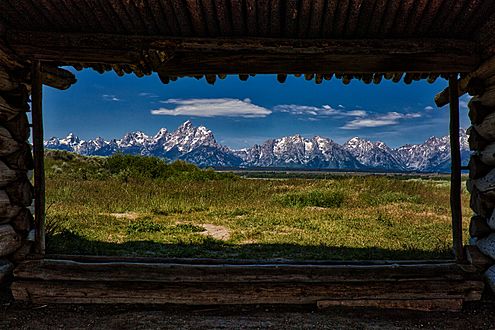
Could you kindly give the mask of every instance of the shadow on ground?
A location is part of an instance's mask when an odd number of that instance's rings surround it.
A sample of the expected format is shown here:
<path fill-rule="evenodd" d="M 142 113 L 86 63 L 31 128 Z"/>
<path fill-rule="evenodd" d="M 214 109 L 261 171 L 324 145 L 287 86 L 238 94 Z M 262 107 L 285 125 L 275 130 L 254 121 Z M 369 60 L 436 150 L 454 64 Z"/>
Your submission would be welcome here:
<path fill-rule="evenodd" d="M 412 249 L 393 250 L 373 247 L 360 248 L 354 247 L 338 247 L 319 245 L 273 244 L 231 244 L 213 239 L 206 239 L 201 244 L 195 243 L 163 244 L 152 241 L 130 241 L 118 243 L 90 240 L 76 233 L 68 231 L 63 232 L 52 236 L 47 239 L 47 253 L 52 254 L 126 256 L 180 258 L 220 258 L 243 259 L 281 259 L 304 260 L 368 260 L 445 259 L 452 259 L 452 251 L 446 250 L 437 252 Z"/>

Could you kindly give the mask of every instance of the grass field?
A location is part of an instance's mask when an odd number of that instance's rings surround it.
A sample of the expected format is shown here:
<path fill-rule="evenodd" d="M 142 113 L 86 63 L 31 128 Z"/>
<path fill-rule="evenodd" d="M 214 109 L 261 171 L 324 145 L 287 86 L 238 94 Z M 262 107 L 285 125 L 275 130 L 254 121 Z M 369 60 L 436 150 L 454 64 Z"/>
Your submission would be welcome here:
<path fill-rule="evenodd" d="M 199 170 L 183 163 L 164 165 L 161 161 L 121 156 L 110 161 L 104 158 L 87 158 L 50 150 L 46 160 L 47 183 L 47 248 L 49 253 L 140 256 L 270 259 L 424 259 L 451 258 L 451 237 L 448 178 L 411 178 L 382 176 L 330 175 L 325 179 L 275 178 L 256 179 Z M 463 198 L 465 228 L 470 214 L 466 192 Z"/>

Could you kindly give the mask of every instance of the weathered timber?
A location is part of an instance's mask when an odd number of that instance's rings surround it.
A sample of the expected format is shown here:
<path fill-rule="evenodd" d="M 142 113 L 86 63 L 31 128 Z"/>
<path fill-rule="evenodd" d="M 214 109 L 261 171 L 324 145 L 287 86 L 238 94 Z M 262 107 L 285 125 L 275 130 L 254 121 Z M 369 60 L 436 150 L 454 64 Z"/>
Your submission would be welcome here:
<path fill-rule="evenodd" d="M 246 304 L 314 304 L 321 300 L 340 299 L 464 299 L 472 292 L 480 292 L 484 286 L 483 281 L 404 281 L 392 282 L 300 283 L 296 282 L 286 283 L 166 283 L 140 282 L 99 282 L 15 280 L 12 286 L 13 297 L 18 301 L 30 301 L 34 303 L 95 303 L 184 304 L 197 305 Z"/>
<path fill-rule="evenodd" d="M 495 209 L 487 219 L 486 219 L 488 227 L 492 230 L 495 231 Z"/>
<path fill-rule="evenodd" d="M 478 269 L 482 271 L 484 271 L 492 265 L 493 265 L 494 261 L 490 258 L 482 253 L 477 246 L 472 245 L 468 245 L 465 247 L 466 253 L 467 261 Z"/>
<path fill-rule="evenodd" d="M 489 86 L 482 95 L 476 97 L 477 100 L 483 105 L 487 107 L 495 107 L 495 86 Z"/>
<path fill-rule="evenodd" d="M 490 107 L 484 106 L 478 98 L 473 98 L 469 101 L 468 105 L 469 109 L 469 113 L 468 114 L 472 124 L 481 124 L 485 117 L 491 113 L 495 112 L 495 107 Z"/>
<path fill-rule="evenodd" d="M 495 113 L 491 113 L 485 117 L 483 121 L 479 124 L 474 125 L 474 127 L 477 133 L 485 139 L 489 141 L 495 141 Z"/>
<path fill-rule="evenodd" d="M 495 143 L 492 143 L 487 146 L 481 151 L 480 152 L 480 158 L 483 163 L 491 166 L 495 166 Z"/>
<path fill-rule="evenodd" d="M 205 265 L 162 263 L 135 263 L 115 262 L 91 263 L 66 260 L 55 260 L 45 259 L 22 262 L 16 269 L 15 276 L 19 279 L 32 279 L 62 281 L 76 280 L 81 281 L 123 281 L 168 282 L 172 283 L 185 282 L 230 282 L 235 283 L 239 282 L 254 283 L 265 282 L 282 283 L 294 281 L 307 283 L 324 282 L 334 282 L 385 281 L 392 282 L 404 280 L 417 280 L 432 279 L 443 281 L 479 278 L 474 268 L 462 268 L 456 264 L 450 263 L 446 264 L 384 265 L 309 265 L 269 264 L 245 264 L 233 265 L 229 264 Z"/>
<path fill-rule="evenodd" d="M 0 91 L 10 91 L 15 89 L 18 87 L 18 83 L 13 81 L 13 80 L 10 76 L 10 75 L 5 69 L 0 66 Z"/>
<path fill-rule="evenodd" d="M 13 182 L 6 187 L 4 189 L 13 205 L 26 206 L 31 205 L 33 196 L 33 187 L 30 182 L 27 178 L 22 178 Z"/>
<path fill-rule="evenodd" d="M 487 283 L 492 291 L 493 292 L 495 292 L 495 266 L 491 266 L 485 273 L 485 278 Z"/>
<path fill-rule="evenodd" d="M 485 218 L 480 216 L 473 216 L 470 221 L 469 232 L 471 237 L 476 237 L 480 238 L 488 236 L 491 232 L 491 230 Z"/>
<path fill-rule="evenodd" d="M 412 300 L 404 299 L 356 299 L 344 300 L 338 299 L 340 300 L 322 300 L 317 302 L 318 309 L 325 309 L 337 307 L 358 307 L 369 308 L 392 309 L 401 309 L 421 311 L 428 311 L 458 312 L 462 310 L 464 299 L 416 299 Z"/>
<path fill-rule="evenodd" d="M 473 126 L 472 126 L 468 128 L 467 132 L 469 136 L 468 139 L 469 146 L 470 150 L 476 150 L 476 151 L 484 149 L 490 142 L 481 136 L 476 130 Z"/>
<path fill-rule="evenodd" d="M 2 284 L 12 272 L 14 268 L 14 265 L 9 261 L 5 259 L 0 259 L 0 284 Z"/>
<path fill-rule="evenodd" d="M 493 259 L 495 259 L 495 233 L 493 233 L 488 236 L 484 238 L 480 239 L 477 240 L 476 245 L 482 253 L 488 256 Z"/>
<path fill-rule="evenodd" d="M 451 159 L 451 169 L 450 200 L 452 223 L 452 233 L 454 253 L 457 261 L 461 262 L 465 260 L 462 235 L 462 204 L 461 195 L 462 191 L 461 187 L 462 183 L 461 172 L 461 159 L 459 133 L 460 126 L 459 121 L 459 96 L 457 92 L 458 86 L 457 75 L 451 75 L 449 78 L 449 87 L 451 92 L 449 96 L 450 114 L 450 122 L 449 129 L 450 133 Z"/>
<path fill-rule="evenodd" d="M 33 161 L 30 144 L 26 143 L 21 144 L 21 148 L 17 151 L 6 156 L 2 157 L 2 161 L 9 167 L 14 170 L 20 170 L 24 171 L 33 169 Z"/>
<path fill-rule="evenodd" d="M 483 79 L 476 77 L 472 77 L 474 78 L 470 79 L 465 88 L 466 91 L 469 95 L 474 96 L 480 95 L 484 93 L 485 89 L 485 82 Z"/>
<path fill-rule="evenodd" d="M 469 165 L 468 163 L 469 171 L 469 178 L 472 179 L 478 179 L 487 175 L 493 168 L 493 166 L 488 165 L 484 163 L 481 159 L 479 155 L 472 155 L 470 158 Z"/>
<path fill-rule="evenodd" d="M 190 74 L 245 73 L 257 72 L 261 73 L 330 72 L 338 71 L 351 73 L 366 72 L 470 72 L 478 66 L 479 59 L 474 51 L 474 45 L 468 41 L 428 39 L 388 40 L 375 39 L 351 40 L 316 40 L 253 38 L 195 38 L 173 38 L 95 34 L 91 35 L 16 31 L 11 31 L 8 36 L 9 43 L 17 53 L 28 58 L 33 58 L 46 61 L 55 61 L 60 64 L 85 63 L 131 64 L 139 62 L 142 56 L 141 50 L 175 50 L 175 56 L 155 70 L 172 75 Z M 182 67 L 189 64 L 190 68 Z"/>
<path fill-rule="evenodd" d="M 0 157 L 9 155 L 17 151 L 21 148 L 21 144 L 14 139 L 9 131 L 4 127 L 0 126 Z"/>
<path fill-rule="evenodd" d="M 463 95 L 466 91 L 466 87 L 472 78 L 478 78 L 483 80 L 495 75 L 495 56 L 484 62 L 477 68 L 469 73 L 465 76 L 459 80 L 458 88 L 458 92 L 459 96 Z M 448 104 L 449 100 L 449 86 L 441 92 L 436 95 L 434 99 L 437 106 L 440 107 Z"/>
<path fill-rule="evenodd" d="M 11 106 L 4 98 L 4 97 L 0 96 L 0 120 L 5 121 L 9 121 L 11 120 L 19 114 L 19 113 L 23 110 L 16 107 Z"/>
<path fill-rule="evenodd" d="M 495 205 L 494 199 L 483 195 L 474 187 L 470 191 L 470 208 L 478 215 L 488 218 L 491 214 Z"/>
<path fill-rule="evenodd" d="M 8 167 L 4 162 L 0 160 L 0 188 L 3 188 L 7 186 L 11 183 L 17 180 L 21 177 L 21 173 L 18 171 L 13 170 Z"/>
<path fill-rule="evenodd" d="M 15 251 L 20 247 L 21 243 L 20 237 L 10 225 L 4 224 L 6 225 L 0 225 L 0 257 L 9 255 Z"/>
<path fill-rule="evenodd" d="M 1 126 L 7 129 L 15 141 L 19 142 L 25 142 L 28 140 L 30 133 L 30 129 L 28 119 L 26 113 L 22 112 L 15 117 L 11 120 L 2 122 Z"/>
<path fill-rule="evenodd" d="M 20 262 L 26 260 L 31 253 L 32 251 L 33 243 L 35 242 L 25 239 L 21 241 L 21 247 L 14 252 L 10 257 L 11 260 L 15 262 Z"/>
<path fill-rule="evenodd" d="M 44 138 L 43 131 L 42 100 L 42 82 L 41 65 L 40 61 L 34 61 L 31 72 L 32 82 L 32 92 L 31 90 L 32 106 L 33 136 L 34 179 L 34 203 L 35 209 L 34 211 L 36 235 L 35 249 L 37 254 L 44 255 L 45 249 L 45 181 L 44 158 L 44 149 L 43 142 Z M 31 199 L 29 203 L 24 205 L 31 204 Z M 28 197 L 33 198 L 32 195 Z"/>
<path fill-rule="evenodd" d="M 16 232 L 23 234 L 27 234 L 30 230 L 32 228 L 33 222 L 33 217 L 31 213 L 28 209 L 24 208 L 19 211 L 19 212 L 12 220 L 10 223 Z"/>
<path fill-rule="evenodd" d="M 64 69 L 53 66 L 47 65 L 42 65 L 42 80 L 43 84 L 57 89 L 64 90 L 68 89 L 71 86 L 76 83 L 77 80 L 74 74 Z"/>
<path fill-rule="evenodd" d="M 0 190 L 0 220 L 2 223 L 11 221 L 20 211 L 22 208 L 19 206 L 14 205 L 11 203 L 9 198 L 7 194 L 4 190 Z"/>

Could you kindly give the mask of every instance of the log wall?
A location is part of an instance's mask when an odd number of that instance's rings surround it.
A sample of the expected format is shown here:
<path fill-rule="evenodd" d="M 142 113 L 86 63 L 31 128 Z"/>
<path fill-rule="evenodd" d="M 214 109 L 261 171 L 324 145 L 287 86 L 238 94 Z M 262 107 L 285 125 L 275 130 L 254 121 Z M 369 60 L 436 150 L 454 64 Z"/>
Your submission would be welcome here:
<path fill-rule="evenodd" d="M 476 88 L 467 89 L 472 97 L 468 104 L 469 110 L 469 116 L 472 125 L 468 130 L 470 147 L 472 154 L 469 166 L 469 179 L 467 183 L 467 188 L 470 193 L 470 205 L 474 213 L 470 221 L 469 232 L 471 237 L 467 251 L 469 261 L 477 263 L 480 269 L 484 271 L 489 284 L 495 292 L 495 157 L 495 61 L 491 60 L 484 64 L 483 70 L 478 70 L 479 74 L 471 78 L 468 84 L 476 85 Z"/>
<path fill-rule="evenodd" d="M 0 282 L 9 276 L 14 264 L 25 259 L 31 250 L 34 225 L 34 220 L 29 207 L 33 200 L 33 187 L 27 172 L 33 169 L 31 146 L 28 141 L 30 134 L 30 129 L 27 114 L 30 108 L 28 102 L 29 97 L 28 86 L 18 82 L 19 76 L 8 69 L 0 66 L 0 266 Z"/>

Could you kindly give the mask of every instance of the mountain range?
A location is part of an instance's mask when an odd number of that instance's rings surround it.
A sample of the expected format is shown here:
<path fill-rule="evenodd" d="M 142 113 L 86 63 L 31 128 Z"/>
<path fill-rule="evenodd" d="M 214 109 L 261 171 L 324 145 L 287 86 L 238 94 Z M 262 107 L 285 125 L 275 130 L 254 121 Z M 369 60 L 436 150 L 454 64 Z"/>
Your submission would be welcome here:
<path fill-rule="evenodd" d="M 69 151 L 84 155 L 108 156 L 117 152 L 161 157 L 171 160 L 181 159 L 195 164 L 201 167 L 238 167 L 242 168 L 263 167 L 310 169 L 370 170 L 398 172 L 408 171 L 421 172 L 450 172 L 450 149 L 449 136 L 428 138 L 423 144 L 410 144 L 392 149 L 382 142 L 374 142 L 357 137 L 353 138 L 341 145 L 326 137 L 316 136 L 309 138 L 296 135 L 267 140 L 262 144 L 238 150 L 233 150 L 216 142 L 212 131 L 203 126 L 195 127 L 190 121 L 186 121 L 173 132 L 162 127 L 155 136 L 149 136 L 140 131 L 127 133 L 123 138 L 107 141 L 100 137 L 90 140 L 83 140 L 71 133 L 66 138 L 52 138 L 44 142 L 45 148 Z M 463 163 L 467 163 L 470 153 L 465 129 L 460 131 L 461 155 Z"/>

